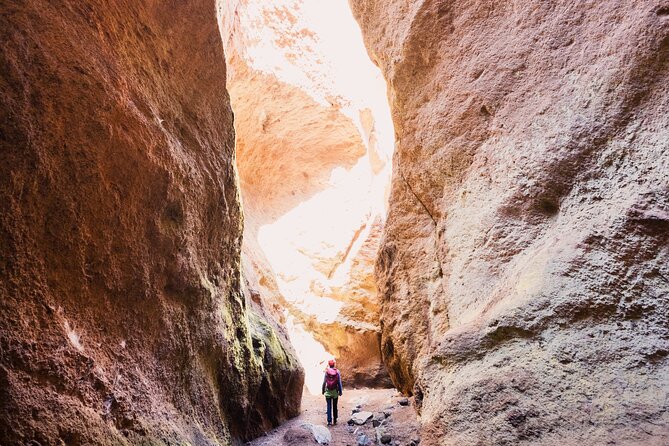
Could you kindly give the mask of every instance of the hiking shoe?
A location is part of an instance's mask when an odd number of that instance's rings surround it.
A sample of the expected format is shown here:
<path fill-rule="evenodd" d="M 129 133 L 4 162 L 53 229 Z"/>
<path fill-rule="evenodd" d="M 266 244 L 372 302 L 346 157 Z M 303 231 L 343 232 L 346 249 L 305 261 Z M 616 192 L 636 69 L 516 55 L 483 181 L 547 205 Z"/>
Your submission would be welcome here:
<path fill-rule="evenodd" d="M 335 426 L 337 424 L 337 420 L 335 419 L 333 423 Z"/>
<path fill-rule="evenodd" d="M 327 426 L 331 426 L 333 424 L 329 422 L 328 421 Z"/>

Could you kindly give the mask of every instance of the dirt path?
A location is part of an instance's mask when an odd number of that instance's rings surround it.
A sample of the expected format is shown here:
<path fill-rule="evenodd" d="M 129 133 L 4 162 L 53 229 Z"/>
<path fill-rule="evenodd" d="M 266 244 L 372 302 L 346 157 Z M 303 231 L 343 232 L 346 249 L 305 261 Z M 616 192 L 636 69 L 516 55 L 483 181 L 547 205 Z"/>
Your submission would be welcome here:
<path fill-rule="evenodd" d="M 401 405 L 402 396 L 393 389 L 359 389 L 346 391 L 339 399 L 339 422 L 336 426 L 327 427 L 325 398 L 321 396 L 315 396 L 305 393 L 302 402 L 302 414 L 248 444 L 248 446 L 292 446 L 317 444 L 309 425 L 317 426 L 329 430 L 332 439 L 329 444 L 335 446 L 356 446 L 364 444 L 364 438 L 360 438 L 363 434 L 368 440 L 368 446 L 381 444 L 381 436 L 386 435 L 391 438 L 387 444 L 403 446 L 416 445 L 418 438 L 418 423 L 416 413 L 410 401 L 407 406 Z M 347 424 L 355 408 L 370 412 L 375 416 L 362 425 L 351 425 Z M 378 427 L 373 426 L 380 423 Z"/>

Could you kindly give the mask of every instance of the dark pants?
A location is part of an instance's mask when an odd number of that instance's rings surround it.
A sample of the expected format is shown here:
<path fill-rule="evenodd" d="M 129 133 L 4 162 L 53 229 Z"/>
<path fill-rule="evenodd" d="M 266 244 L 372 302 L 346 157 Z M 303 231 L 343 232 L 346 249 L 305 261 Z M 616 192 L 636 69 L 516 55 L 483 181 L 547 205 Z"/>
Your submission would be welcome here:
<path fill-rule="evenodd" d="M 327 409 L 327 422 L 332 424 L 333 418 L 334 415 L 334 422 L 336 422 L 338 417 L 338 411 L 337 406 L 338 398 L 336 398 L 326 397 Z"/>

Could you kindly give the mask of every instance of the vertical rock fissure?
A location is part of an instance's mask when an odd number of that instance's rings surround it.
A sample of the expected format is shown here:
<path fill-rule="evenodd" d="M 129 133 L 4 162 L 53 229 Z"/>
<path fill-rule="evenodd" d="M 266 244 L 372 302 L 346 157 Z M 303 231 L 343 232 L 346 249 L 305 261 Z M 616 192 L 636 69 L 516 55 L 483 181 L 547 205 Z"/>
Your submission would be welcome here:
<path fill-rule="evenodd" d="M 412 195 L 420 205 L 425 212 L 430 218 L 432 221 L 436 230 L 438 225 L 436 220 L 423 201 L 415 192 L 403 173 L 401 168 L 398 168 L 397 170 L 404 183 Z"/>

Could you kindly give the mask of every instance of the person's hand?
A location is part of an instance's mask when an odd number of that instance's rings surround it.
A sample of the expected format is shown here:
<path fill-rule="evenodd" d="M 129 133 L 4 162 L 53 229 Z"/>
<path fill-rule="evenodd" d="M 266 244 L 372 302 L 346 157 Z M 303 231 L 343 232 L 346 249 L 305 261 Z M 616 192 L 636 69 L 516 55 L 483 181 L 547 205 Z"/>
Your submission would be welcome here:
<path fill-rule="evenodd" d="M 342 392 L 340 392 L 342 391 L 338 392 L 339 396 L 342 396 Z"/>

